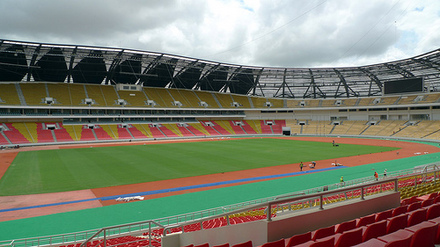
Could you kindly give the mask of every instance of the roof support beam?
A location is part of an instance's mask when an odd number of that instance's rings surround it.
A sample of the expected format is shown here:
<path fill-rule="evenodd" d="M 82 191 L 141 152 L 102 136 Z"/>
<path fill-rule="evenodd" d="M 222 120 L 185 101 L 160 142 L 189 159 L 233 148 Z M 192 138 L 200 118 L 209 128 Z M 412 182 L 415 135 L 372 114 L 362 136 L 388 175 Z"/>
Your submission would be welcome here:
<path fill-rule="evenodd" d="M 317 98 L 317 96 L 321 96 L 322 98 L 326 98 L 326 94 L 323 92 L 322 91 L 319 86 L 317 86 L 315 82 L 313 73 L 311 69 L 309 69 L 309 72 L 311 81 L 303 96 L 303 98 L 307 98 L 311 96 L 313 96 L 313 98 Z M 309 94 L 309 90 L 313 90 L 313 92 L 310 92 Z"/>
<path fill-rule="evenodd" d="M 410 72 L 404 69 L 397 65 L 386 63 L 383 64 L 388 68 L 397 72 L 402 75 L 406 78 L 410 78 L 415 76 Z"/>
<path fill-rule="evenodd" d="M 378 87 L 380 92 L 381 92 L 383 87 L 382 82 L 378 79 L 376 75 L 375 75 L 370 71 L 366 69 L 361 67 L 362 68 L 358 68 L 364 73 L 368 75 L 367 76 L 371 79 L 369 88 L 368 95 L 369 96 L 375 95 L 375 94 L 371 92 L 372 87 L 372 83 L 375 82 Z"/>
<path fill-rule="evenodd" d="M 344 87 L 346 96 L 348 99 L 350 96 L 351 95 L 357 97 L 358 95 L 358 93 L 356 92 L 348 86 L 345 79 L 341 73 L 336 69 L 334 69 L 335 72 L 338 76 L 340 80 L 340 83 L 338 84 L 338 88 L 335 94 L 335 98 L 337 98 L 339 96 L 345 94 L 343 93 L 342 93 L 338 95 L 338 93 L 341 83 Z"/>

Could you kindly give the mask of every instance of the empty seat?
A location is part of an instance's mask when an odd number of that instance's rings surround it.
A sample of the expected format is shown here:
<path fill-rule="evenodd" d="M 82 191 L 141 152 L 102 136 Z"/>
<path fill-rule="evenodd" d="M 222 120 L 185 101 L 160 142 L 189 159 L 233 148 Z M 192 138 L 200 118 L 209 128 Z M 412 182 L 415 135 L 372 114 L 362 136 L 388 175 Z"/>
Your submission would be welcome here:
<path fill-rule="evenodd" d="M 290 238 L 288 240 L 286 247 L 294 246 L 300 244 L 307 242 L 311 240 L 312 234 L 311 232 L 308 232 L 306 233 L 293 236 Z"/>
<path fill-rule="evenodd" d="M 376 238 L 380 236 L 386 235 L 387 231 L 387 221 L 385 220 L 383 220 L 366 226 L 362 227 L 363 232 L 363 236 L 362 241 L 364 242 L 369 240 L 373 238 Z"/>
<path fill-rule="evenodd" d="M 357 223 L 357 227 L 360 227 L 365 226 L 369 224 L 371 224 L 375 222 L 375 217 L 377 217 L 373 214 L 374 215 L 370 215 L 359 218 L 358 222 Z"/>
<path fill-rule="evenodd" d="M 338 225 L 337 225 L 335 233 L 342 233 L 346 231 L 351 230 L 355 228 L 356 228 L 356 218 L 355 220 L 347 221 L 342 223 Z"/>
<path fill-rule="evenodd" d="M 418 224 L 426 220 L 426 208 L 423 208 L 416 210 L 407 214 L 409 214 L 407 225 L 408 227 L 411 226 Z"/>
<path fill-rule="evenodd" d="M 440 244 L 440 226 L 439 228 L 437 231 L 435 241 L 436 244 Z M 434 223 L 438 224 L 440 225 L 440 217 L 436 217 L 438 218 L 429 219 L 428 221 Z"/>
<path fill-rule="evenodd" d="M 427 207 L 433 204 L 434 204 L 434 199 L 427 199 L 423 201 L 422 202 L 421 207 Z"/>
<path fill-rule="evenodd" d="M 427 209 L 427 219 L 430 220 L 428 219 L 433 219 L 439 217 L 440 217 L 440 204 L 434 204 L 430 206 Z"/>
<path fill-rule="evenodd" d="M 203 243 L 205 244 L 195 245 L 193 246 L 195 247 L 209 247 L 209 243 Z"/>
<path fill-rule="evenodd" d="M 398 215 L 403 214 L 407 212 L 407 207 L 405 204 L 404 206 L 400 206 L 394 209 L 392 215 L 393 217 Z"/>
<path fill-rule="evenodd" d="M 413 202 L 415 203 L 410 203 L 412 204 L 408 205 L 407 212 L 410 212 L 421 208 L 422 202 Z"/>
<path fill-rule="evenodd" d="M 231 246 L 234 247 L 253 247 L 253 244 L 251 240 L 249 240 L 249 241 L 233 245 Z"/>
<path fill-rule="evenodd" d="M 212 246 L 213 247 L 229 247 L 230 246 L 229 243 L 226 243 L 224 244 Z"/>
<path fill-rule="evenodd" d="M 426 195 L 420 196 L 416 199 L 424 201 L 425 200 L 430 199 L 434 199 L 438 196 L 438 192 L 433 192 L 433 193 Z"/>
<path fill-rule="evenodd" d="M 409 227 L 405 228 L 405 231 L 412 232 L 413 234 L 411 245 L 411 247 L 423 247 L 434 246 L 435 239 L 438 228 L 438 224 L 436 223 L 426 221 L 419 224 Z"/>
<path fill-rule="evenodd" d="M 284 239 L 279 239 L 281 240 L 266 243 L 261 246 L 263 247 L 283 247 L 285 246 L 285 242 Z"/>
<path fill-rule="evenodd" d="M 406 240 L 407 241 L 409 240 L 409 243 L 407 242 L 404 242 L 408 244 L 407 246 L 411 246 L 411 242 L 413 234 L 410 232 L 403 229 L 401 229 L 399 230 L 394 232 L 377 238 L 377 239 L 386 243 L 392 243 L 398 241 Z"/>
<path fill-rule="evenodd" d="M 347 231 L 341 234 L 335 238 L 335 247 L 349 247 L 358 244 L 362 242 L 362 230 L 361 228 L 357 228 L 349 231 Z"/>
<path fill-rule="evenodd" d="M 407 225 L 408 215 L 404 214 L 402 214 L 388 219 L 387 230 L 387 234 L 389 234 L 398 230 L 401 229 L 405 228 Z"/>
<path fill-rule="evenodd" d="M 389 242 L 388 243 L 374 238 L 360 244 L 353 246 L 356 247 L 410 247 L 411 243 L 412 236 L 410 234 L 408 237 L 400 240 L 396 240 Z"/>
<path fill-rule="evenodd" d="M 392 217 L 392 214 L 393 210 L 391 209 L 389 210 L 383 211 L 376 214 L 376 216 L 375 221 L 377 222 L 388 219 L 388 218 Z"/>
<path fill-rule="evenodd" d="M 312 240 L 315 241 L 318 239 L 330 236 L 335 234 L 335 227 L 333 224 L 332 226 L 324 228 L 319 229 L 314 232 Z"/>
<path fill-rule="evenodd" d="M 334 243 L 335 239 L 334 237 L 328 237 L 330 238 L 321 239 L 314 241 L 312 240 L 302 244 L 295 246 L 296 247 L 334 247 Z"/>

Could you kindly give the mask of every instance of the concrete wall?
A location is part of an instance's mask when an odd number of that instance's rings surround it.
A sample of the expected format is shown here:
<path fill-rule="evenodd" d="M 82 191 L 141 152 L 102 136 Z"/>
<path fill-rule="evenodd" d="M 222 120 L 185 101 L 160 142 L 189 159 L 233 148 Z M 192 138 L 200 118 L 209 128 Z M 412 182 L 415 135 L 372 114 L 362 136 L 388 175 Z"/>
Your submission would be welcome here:
<path fill-rule="evenodd" d="M 288 215 L 274 218 L 272 222 L 268 222 L 268 236 L 267 238 L 269 242 L 278 240 L 282 238 L 288 238 L 294 235 L 309 232 L 324 227 L 326 227 L 374 213 L 386 210 L 400 206 L 400 193 L 396 192 L 379 195 L 368 196 L 365 200 L 351 200 L 334 204 L 326 207 L 326 205 L 323 210 L 317 209 L 310 209 L 307 214 L 291 213 Z"/>
<path fill-rule="evenodd" d="M 332 204 L 325 206 L 323 210 L 317 209 L 311 209 L 306 211 L 290 212 L 280 214 L 269 222 L 265 220 L 245 223 L 198 231 L 193 232 L 169 235 L 162 239 L 162 247 L 174 247 L 185 246 L 191 244 L 197 245 L 207 243 L 211 246 L 227 243 L 232 245 L 252 240 L 254 246 L 259 246 L 267 242 L 275 241 L 284 238 L 288 238 L 294 235 L 333 225 L 374 213 L 390 209 L 400 205 L 400 194 L 397 192 L 389 192 L 378 195 L 367 196 L 365 200 L 358 199 Z"/>

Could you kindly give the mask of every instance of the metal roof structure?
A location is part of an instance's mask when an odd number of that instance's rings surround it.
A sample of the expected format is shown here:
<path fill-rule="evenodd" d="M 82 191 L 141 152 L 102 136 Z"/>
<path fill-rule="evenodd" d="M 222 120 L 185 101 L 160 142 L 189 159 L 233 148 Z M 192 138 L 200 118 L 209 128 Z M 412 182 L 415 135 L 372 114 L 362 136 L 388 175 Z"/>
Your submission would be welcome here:
<path fill-rule="evenodd" d="M 383 82 L 408 78 L 423 78 L 426 92 L 440 91 L 440 49 L 410 58 L 391 62 L 356 67 L 322 68 L 291 68 L 248 66 L 222 63 L 162 53 L 119 48 L 37 43 L 7 40 L 0 40 L 0 81 L 15 81 L 30 82 L 34 81 L 99 84 L 137 84 L 148 87 L 161 87 L 235 93 L 237 94 L 284 98 L 341 98 L 379 96 L 383 94 Z"/>

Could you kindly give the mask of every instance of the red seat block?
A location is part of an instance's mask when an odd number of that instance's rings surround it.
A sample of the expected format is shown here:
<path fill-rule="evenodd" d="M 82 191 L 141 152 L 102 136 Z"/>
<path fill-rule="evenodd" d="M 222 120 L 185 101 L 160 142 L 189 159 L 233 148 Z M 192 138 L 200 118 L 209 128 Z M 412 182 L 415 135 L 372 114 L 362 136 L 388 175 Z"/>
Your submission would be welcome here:
<path fill-rule="evenodd" d="M 330 236 L 335 234 L 335 227 L 333 224 L 332 226 L 324 228 L 319 229 L 314 232 L 312 240 L 316 241 L 318 239 Z"/>
<path fill-rule="evenodd" d="M 358 244 L 362 242 L 362 228 L 359 228 L 345 232 L 339 236 L 335 239 L 335 247 L 349 247 Z"/>
<path fill-rule="evenodd" d="M 233 245 L 231 246 L 234 247 L 253 247 L 253 244 L 251 240 L 250 240 L 246 242 Z"/>
<path fill-rule="evenodd" d="M 363 232 L 363 236 L 362 241 L 364 242 L 369 240 L 373 238 L 376 238 L 380 236 L 386 235 L 387 231 L 387 222 L 388 221 L 384 220 L 369 225 L 367 226 L 362 227 Z"/>
<path fill-rule="evenodd" d="M 389 210 L 383 211 L 376 214 L 376 218 L 375 221 L 378 222 L 382 220 L 385 220 L 391 217 L 392 217 L 393 208 Z"/>
<path fill-rule="evenodd" d="M 407 214 L 409 214 L 407 225 L 408 227 L 411 226 L 418 224 L 426 220 L 426 212 L 427 212 L 426 208 L 423 208 L 416 210 Z"/>
<path fill-rule="evenodd" d="M 410 203 L 412 204 L 408 205 L 407 212 L 410 212 L 421 208 L 422 202 L 413 202 L 415 203 Z"/>
<path fill-rule="evenodd" d="M 283 239 L 279 239 L 281 240 L 266 243 L 261 246 L 263 247 L 284 247 L 285 245 L 285 240 Z"/>
<path fill-rule="evenodd" d="M 439 217 L 440 217 L 440 204 L 434 204 L 428 207 L 427 208 L 427 219 L 430 220 L 428 219 L 433 219 Z"/>
<path fill-rule="evenodd" d="M 308 232 L 306 233 L 293 236 L 290 238 L 288 240 L 286 247 L 290 247 L 293 246 L 307 242 L 311 240 L 312 234 L 311 232 Z"/>
<path fill-rule="evenodd" d="M 340 224 L 336 227 L 336 229 L 335 233 L 342 233 L 346 231 L 352 230 L 352 229 L 356 228 L 356 218 L 355 220 L 347 221 Z"/>
<path fill-rule="evenodd" d="M 405 205 L 406 206 L 401 206 L 394 209 L 392 215 L 393 217 L 398 215 L 403 214 L 407 212 L 407 206 Z"/>
<path fill-rule="evenodd" d="M 389 234 L 398 230 L 405 228 L 407 225 L 408 219 L 408 215 L 404 214 L 402 214 L 388 219 L 387 230 L 387 234 Z"/>
<path fill-rule="evenodd" d="M 371 224 L 375 222 L 375 216 L 376 218 L 375 214 L 373 214 L 371 215 L 365 216 L 360 218 L 357 223 L 357 227 L 360 227 L 365 226 L 369 224 Z"/>
<path fill-rule="evenodd" d="M 401 245 L 404 246 L 410 247 L 413 235 L 411 232 L 401 229 L 399 230 L 394 232 L 377 238 L 379 240 L 389 244 L 397 242 L 402 240 L 405 245 Z M 398 245 L 396 246 L 401 246 L 399 245 Z"/>
<path fill-rule="evenodd" d="M 414 234 L 412 239 L 411 246 L 412 247 L 425 247 L 434 246 L 434 244 L 436 236 L 438 229 L 438 224 L 432 222 L 426 221 L 419 224 L 406 228 L 405 229 L 405 230 Z"/>
<path fill-rule="evenodd" d="M 296 247 L 334 247 L 334 243 L 335 239 L 334 237 L 330 237 L 330 238 L 321 239 L 316 241 L 309 241 L 305 243 L 295 246 Z"/>

